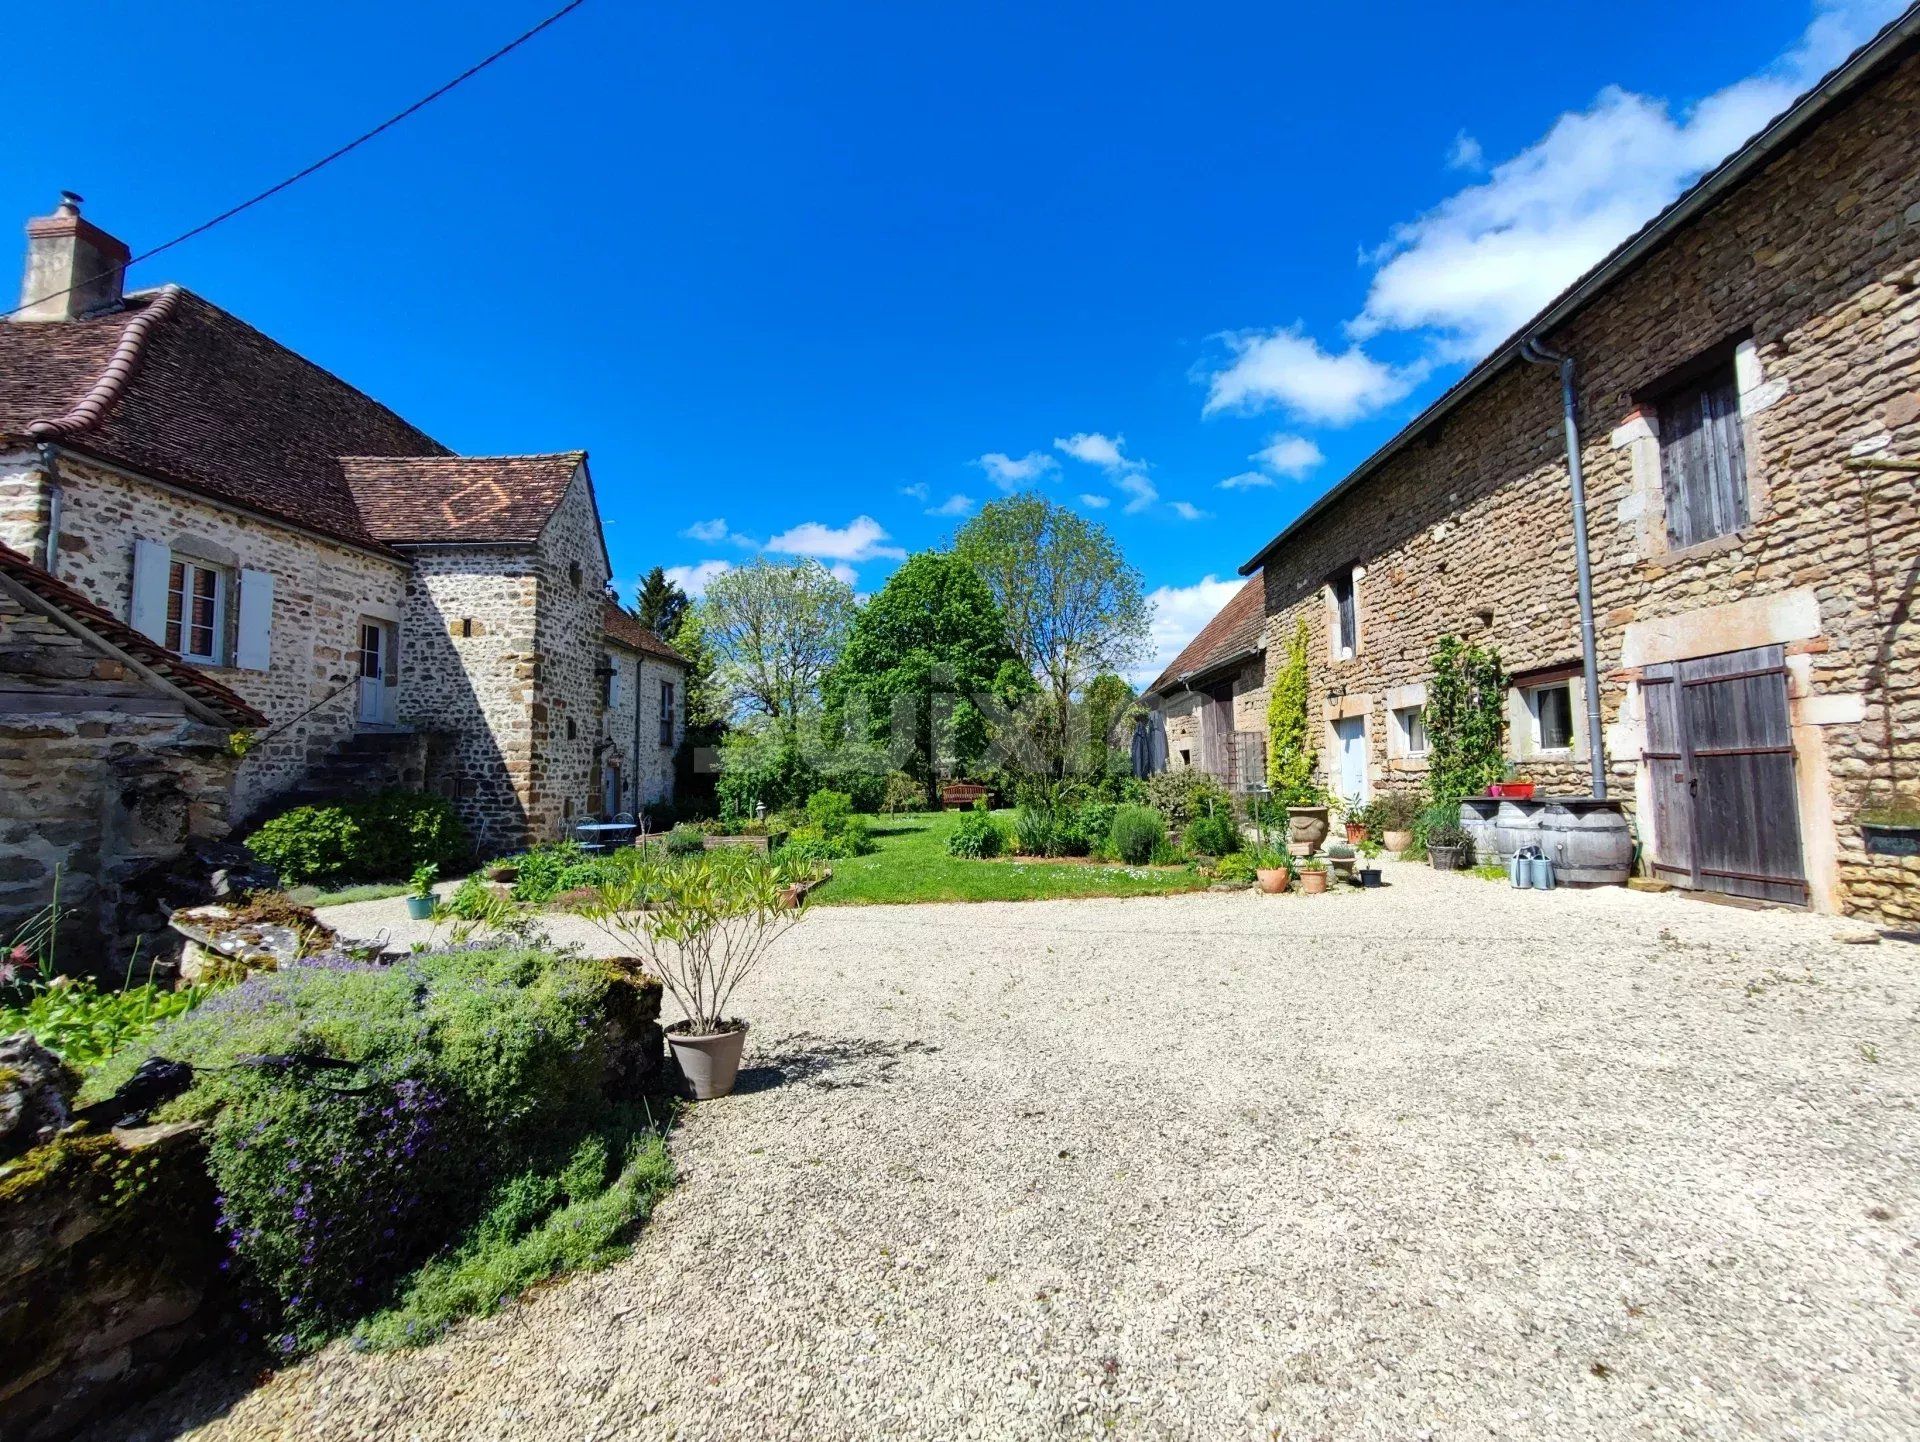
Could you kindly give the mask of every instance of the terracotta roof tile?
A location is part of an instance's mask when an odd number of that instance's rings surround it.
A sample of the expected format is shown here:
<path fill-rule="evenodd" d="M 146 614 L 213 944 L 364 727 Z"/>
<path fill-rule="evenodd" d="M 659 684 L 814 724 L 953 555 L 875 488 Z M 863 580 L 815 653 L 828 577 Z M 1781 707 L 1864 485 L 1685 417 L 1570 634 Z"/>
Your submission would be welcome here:
<path fill-rule="evenodd" d="M 1143 694 L 1163 694 L 1177 683 L 1180 676 L 1203 671 L 1211 666 L 1261 647 L 1264 634 L 1264 588 L 1261 575 L 1257 572 L 1237 591 L 1214 617 L 1205 625 Z"/>
<path fill-rule="evenodd" d="M 604 632 L 609 639 L 633 649 L 685 666 L 689 664 L 686 659 L 652 630 L 643 625 L 638 618 L 610 598 L 605 603 Z"/>
<path fill-rule="evenodd" d="M 263 727 L 268 719 L 236 693 L 100 608 L 78 591 L 46 572 L 22 554 L 0 543 L 0 572 L 110 644 L 131 656 L 238 727 Z"/>
<path fill-rule="evenodd" d="M 339 465 L 369 533 L 389 544 L 432 542 L 502 543 L 535 541 L 585 459 L 583 450 L 546 455 L 491 457 L 437 456 L 428 457 L 342 456 Z"/>

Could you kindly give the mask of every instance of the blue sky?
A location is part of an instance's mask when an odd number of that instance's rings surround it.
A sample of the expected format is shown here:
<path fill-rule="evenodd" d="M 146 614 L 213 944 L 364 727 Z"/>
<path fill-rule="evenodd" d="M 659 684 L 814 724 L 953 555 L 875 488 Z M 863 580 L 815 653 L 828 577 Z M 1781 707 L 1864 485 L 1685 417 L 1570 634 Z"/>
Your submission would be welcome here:
<path fill-rule="evenodd" d="M 1512 327 L 1900 8 L 1889 0 L 1749 0 L 1733 27 L 1722 4 L 1171 6 L 1163 4 L 589 4 L 462 90 L 307 183 L 135 271 L 132 284 L 186 283 L 471 453 L 589 449 L 617 572 L 626 585 L 655 562 L 698 576 L 763 548 L 819 556 L 871 591 L 906 551 L 942 542 L 970 507 L 1029 483 L 1109 524 L 1159 600 L 1162 659 L 1230 595 L 1236 566 Z M 136 4 L 69 0 L 9 17 L 11 137 L 0 149 L 0 210 L 22 222 L 71 187 L 87 196 L 87 215 L 141 250 L 279 178 L 448 77 L 553 8 L 547 0 Z"/>

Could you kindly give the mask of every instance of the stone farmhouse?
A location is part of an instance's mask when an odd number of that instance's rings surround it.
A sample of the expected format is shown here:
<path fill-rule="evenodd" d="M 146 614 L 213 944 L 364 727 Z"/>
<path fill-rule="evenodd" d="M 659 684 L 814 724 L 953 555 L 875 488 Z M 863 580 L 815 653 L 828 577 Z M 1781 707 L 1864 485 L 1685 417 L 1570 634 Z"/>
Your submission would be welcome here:
<path fill-rule="evenodd" d="M 1151 689 L 1169 737 L 1169 758 L 1227 773 L 1233 735 L 1264 730 L 1265 681 L 1303 618 L 1311 635 L 1310 724 L 1320 743 L 1322 781 L 1353 799 L 1425 779 L 1424 687 L 1434 640 L 1447 632 L 1497 647 L 1510 673 L 1508 747 L 1544 791 L 1590 795 L 1595 779 L 1626 805 L 1653 873 L 1684 887 L 1871 916 L 1907 926 L 1920 921 L 1920 857 L 1869 840 L 1861 813 L 1913 802 L 1920 751 L 1920 465 L 1920 22 L 1909 12 L 1593 269 L 1244 564 L 1260 594 L 1265 637 L 1252 636 L 1244 592 Z M 1588 691 L 1570 453 L 1578 457 L 1590 562 L 1594 692 Z M 1561 371 L 1569 376 L 1576 440 L 1571 451 Z"/>
<path fill-rule="evenodd" d="M 371 398 L 199 296 L 175 286 L 122 294 L 128 247 L 84 218 L 70 194 L 53 214 L 30 221 L 22 309 L 0 327 L 0 541 L 263 716 L 232 782 L 231 815 L 240 823 L 289 801 L 408 783 L 452 797 L 479 843 L 495 851 L 557 836 L 588 814 L 631 812 L 671 798 L 686 662 L 611 599 L 609 564 L 586 453 L 461 457 Z"/>

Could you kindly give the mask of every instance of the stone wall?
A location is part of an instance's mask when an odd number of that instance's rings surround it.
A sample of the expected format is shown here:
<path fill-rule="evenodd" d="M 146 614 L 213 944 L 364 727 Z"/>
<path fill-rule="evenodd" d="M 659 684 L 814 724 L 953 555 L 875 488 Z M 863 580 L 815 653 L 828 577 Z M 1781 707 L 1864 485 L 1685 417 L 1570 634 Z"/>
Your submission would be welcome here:
<path fill-rule="evenodd" d="M 237 773 L 234 801 L 236 819 L 256 815 L 356 726 L 359 626 L 363 617 L 398 622 L 407 572 L 402 561 L 330 541 L 201 499 L 143 482 L 63 454 L 58 460 L 62 534 L 55 573 L 116 617 L 130 620 L 134 543 L 140 537 L 203 559 L 231 576 L 246 567 L 273 577 L 269 668 L 260 671 L 204 664 L 201 669 L 228 686 L 269 717 L 270 726 Z M 30 456 L 0 457 L 0 540 L 34 555 L 35 515 L 44 513 L 43 483 Z M 229 585 L 224 655 L 234 657 L 237 608 Z"/>
<path fill-rule="evenodd" d="M 1638 667 L 1657 661 L 1779 642 L 1789 653 L 1803 832 L 1813 904 L 1909 923 L 1920 919 L 1920 865 L 1866 858 L 1850 816 L 1890 775 L 1912 787 L 1920 754 L 1920 631 L 1907 616 L 1920 572 L 1920 502 L 1913 476 L 1848 470 L 1853 453 L 1920 456 L 1920 181 L 1911 138 L 1920 127 L 1920 62 L 1911 58 L 1610 288 L 1547 342 L 1576 357 L 1599 636 L 1608 776 L 1631 806 L 1642 778 Z M 1332 771 L 1331 717 L 1365 716 L 1374 785 L 1418 785 L 1424 763 L 1388 753 L 1387 700 L 1425 682 L 1432 642 L 1447 631 L 1496 645 L 1511 671 L 1569 665 L 1580 658 L 1569 494 L 1556 373 L 1516 364 L 1400 452 L 1266 559 L 1269 665 L 1278 665 L 1298 617 L 1312 634 L 1311 725 Z M 1635 397 L 1650 383 L 1710 349 L 1744 336 L 1739 372 L 1753 518 L 1740 532 L 1677 553 L 1666 550 L 1657 454 Z M 1338 660 L 1330 647 L 1329 577 L 1358 565 L 1359 654 Z M 1588 790 L 1583 758 L 1565 753 L 1528 759 L 1527 770 L 1553 791 Z"/>
<path fill-rule="evenodd" d="M 26 1155 L 0 1181 L 0 1434 L 17 1442 L 45 1442 L 92 1433 L 122 1407 L 156 1390 L 187 1366 L 206 1332 L 218 1256 L 211 1187 L 206 1178 L 198 1136 L 192 1127 L 154 1126 L 102 1135 L 66 1137 Z"/>
<path fill-rule="evenodd" d="M 422 548 L 412 551 L 401 629 L 399 717 L 405 724 L 440 733 L 430 761 L 428 788 L 453 799 L 477 846 L 489 854 L 503 854 L 522 846 L 529 837 L 528 803 L 533 773 L 533 707 L 540 659 L 535 637 L 538 570 L 532 547 Z"/>
<path fill-rule="evenodd" d="M 1177 692 L 1158 701 L 1166 733 L 1168 769 L 1202 765 L 1200 711 L 1207 698 L 1203 690 Z M 1233 688 L 1233 730 L 1258 732 L 1264 738 L 1267 732 L 1266 711 L 1268 695 L 1263 658 L 1256 658 L 1231 674 L 1230 681 Z M 1208 684 L 1217 684 L 1217 678 L 1209 678 Z"/>
<path fill-rule="evenodd" d="M 670 800 L 674 792 L 674 750 L 684 733 L 684 672 L 680 667 L 621 645 L 608 643 L 604 660 L 617 668 L 619 677 L 615 703 L 601 711 L 601 739 L 592 794 L 601 797 L 605 767 L 617 767 L 621 785 L 620 811 L 634 810 L 633 780 L 637 761 L 640 806 L 653 806 Z M 659 714 L 660 687 L 663 682 L 675 688 L 673 743 L 660 743 Z M 638 722 L 636 757 L 636 718 Z"/>
<path fill-rule="evenodd" d="M 598 747 L 603 731 L 604 689 L 600 669 L 604 654 L 604 604 L 610 579 L 593 493 L 584 468 L 576 474 L 566 494 L 545 527 L 537 551 L 536 650 L 539 656 L 531 721 L 534 771 L 528 806 L 529 831 L 537 839 L 555 839 L 567 833 L 575 821 L 600 809 L 594 787 Z"/>
<path fill-rule="evenodd" d="M 228 731 L 193 720 L 178 700 L 133 678 L 123 666 L 64 628 L 0 593 L 0 937 L 11 937 L 25 920 L 52 902 L 57 872 L 61 906 L 73 911 L 62 931 L 59 960 L 65 970 L 98 969 L 119 978 L 137 942 L 144 957 L 157 960 L 172 950 L 161 918 L 149 916 L 136 888 L 144 873 L 176 856 L 195 839 L 214 840 L 227 834 L 229 788 L 238 762 L 228 748 Z"/>

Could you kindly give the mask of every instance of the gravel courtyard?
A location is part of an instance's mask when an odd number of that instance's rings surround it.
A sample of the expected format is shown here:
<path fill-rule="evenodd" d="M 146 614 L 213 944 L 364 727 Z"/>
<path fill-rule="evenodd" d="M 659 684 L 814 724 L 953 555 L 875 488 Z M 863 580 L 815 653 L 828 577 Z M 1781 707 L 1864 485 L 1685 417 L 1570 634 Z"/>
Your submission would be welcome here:
<path fill-rule="evenodd" d="M 622 1265 L 556 1285 L 421 1352 L 374 1358 L 337 1347 L 252 1389 L 214 1368 L 126 1423 L 128 1437 L 468 1439 L 1337 1438 L 1912 1438 L 1920 1427 L 1920 947 L 1842 944 L 1849 923 L 1619 891 L 1540 894 L 1391 864 L 1388 890 L 1311 898 L 1206 894 L 1169 899 L 814 910 L 740 1004 L 754 1022 L 742 1092 L 694 1110 L 674 1142 L 683 1180 Z M 390 925 L 396 900 L 332 912 L 350 932 Z"/>

